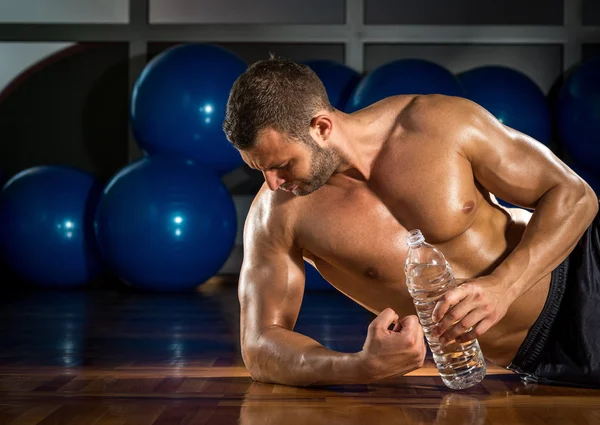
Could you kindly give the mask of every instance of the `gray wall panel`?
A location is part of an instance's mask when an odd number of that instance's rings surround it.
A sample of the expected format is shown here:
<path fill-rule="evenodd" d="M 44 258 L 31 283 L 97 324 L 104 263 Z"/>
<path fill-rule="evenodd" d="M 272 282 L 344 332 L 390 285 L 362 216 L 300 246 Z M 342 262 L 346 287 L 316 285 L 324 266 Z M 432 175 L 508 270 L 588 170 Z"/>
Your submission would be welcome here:
<path fill-rule="evenodd" d="M 129 0 L 0 0 L 0 23 L 127 23 L 129 19 Z"/>
<path fill-rule="evenodd" d="M 446 0 L 365 0 L 365 24 L 420 24 L 477 25 L 484 25 L 488 24 L 497 25 L 561 25 L 563 21 L 563 0 L 454 0 L 450 1 Z"/>
<path fill-rule="evenodd" d="M 244 23 L 333 24 L 343 24 L 345 19 L 345 0 L 337 0 L 230 0 L 150 0 L 149 14 L 151 23 Z"/>

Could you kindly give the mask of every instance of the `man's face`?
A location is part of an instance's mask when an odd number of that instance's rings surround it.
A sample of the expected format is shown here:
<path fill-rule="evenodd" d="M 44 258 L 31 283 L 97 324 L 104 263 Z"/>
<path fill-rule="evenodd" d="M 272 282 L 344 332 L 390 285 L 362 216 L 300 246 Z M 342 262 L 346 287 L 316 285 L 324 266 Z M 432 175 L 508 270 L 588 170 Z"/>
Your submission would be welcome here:
<path fill-rule="evenodd" d="M 250 151 L 241 151 L 242 158 L 252 168 L 262 171 L 268 186 L 272 190 L 279 189 L 290 192 L 297 196 L 305 196 L 322 187 L 337 170 L 342 163 L 340 155 L 334 150 L 330 148 L 323 148 L 311 139 L 305 142 L 291 141 L 280 133 L 274 130 L 265 130 L 259 134 L 256 148 Z"/>

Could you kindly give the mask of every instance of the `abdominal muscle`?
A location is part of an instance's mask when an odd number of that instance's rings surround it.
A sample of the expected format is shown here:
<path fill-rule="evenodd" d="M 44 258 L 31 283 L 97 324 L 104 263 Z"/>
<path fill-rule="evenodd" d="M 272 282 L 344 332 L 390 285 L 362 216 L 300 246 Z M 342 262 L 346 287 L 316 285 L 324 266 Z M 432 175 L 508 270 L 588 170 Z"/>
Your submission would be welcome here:
<path fill-rule="evenodd" d="M 550 289 L 551 274 L 544 276 L 510 305 L 505 316 L 493 327 L 479 339 L 485 355 L 496 364 L 504 367 L 508 366 L 517 353 L 519 348 L 523 342 L 531 328 L 535 323 L 543 309 Z M 532 213 L 522 209 L 513 208 L 507 210 L 511 217 L 511 221 L 506 233 L 507 240 L 512 245 L 511 250 L 518 243 L 528 223 Z"/>

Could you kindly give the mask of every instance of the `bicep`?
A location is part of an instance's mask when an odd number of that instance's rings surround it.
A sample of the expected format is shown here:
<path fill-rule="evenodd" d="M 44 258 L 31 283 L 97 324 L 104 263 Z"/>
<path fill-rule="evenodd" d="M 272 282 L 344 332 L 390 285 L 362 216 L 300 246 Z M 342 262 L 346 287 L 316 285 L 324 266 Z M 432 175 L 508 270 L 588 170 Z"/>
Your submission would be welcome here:
<path fill-rule="evenodd" d="M 468 116 L 463 137 L 459 137 L 464 155 L 469 162 L 476 180 L 489 191 L 500 198 L 513 204 L 529 208 L 535 208 L 540 198 L 547 192 L 558 185 L 571 182 L 577 185 L 581 182 L 577 175 L 564 164 L 550 149 L 534 139 L 518 131 L 504 125 L 480 106 L 470 105 L 471 112 Z"/>
<path fill-rule="evenodd" d="M 282 241 L 274 240 L 264 233 L 259 231 L 246 236 L 244 243 L 245 247 L 244 260 L 240 276 L 239 291 L 242 339 L 243 343 L 249 343 L 258 338 L 268 327 L 277 326 L 290 330 L 294 328 L 301 306 L 304 288 L 304 265 L 301 252 L 293 247 L 286 247 Z"/>

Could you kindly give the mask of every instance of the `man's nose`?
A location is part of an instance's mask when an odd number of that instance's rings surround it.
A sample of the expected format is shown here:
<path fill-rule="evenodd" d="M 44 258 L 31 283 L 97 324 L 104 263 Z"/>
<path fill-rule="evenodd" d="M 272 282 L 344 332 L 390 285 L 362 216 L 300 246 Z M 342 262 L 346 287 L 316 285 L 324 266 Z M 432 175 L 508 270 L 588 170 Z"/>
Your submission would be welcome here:
<path fill-rule="evenodd" d="M 281 178 L 275 170 L 271 170 L 263 172 L 265 179 L 266 182 L 269 188 L 273 191 L 277 190 L 284 182 L 285 184 L 285 179 Z"/>

